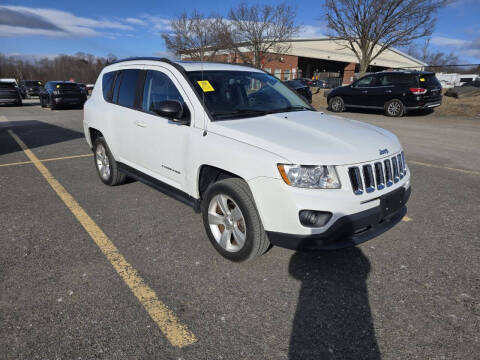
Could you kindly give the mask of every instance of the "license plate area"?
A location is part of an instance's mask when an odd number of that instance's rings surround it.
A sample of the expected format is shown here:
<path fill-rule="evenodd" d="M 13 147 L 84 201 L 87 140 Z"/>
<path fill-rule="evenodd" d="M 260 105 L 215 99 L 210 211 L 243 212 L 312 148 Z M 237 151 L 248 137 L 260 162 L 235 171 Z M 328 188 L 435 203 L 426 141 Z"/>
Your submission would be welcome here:
<path fill-rule="evenodd" d="M 401 188 L 394 191 L 381 197 L 380 200 L 380 205 L 382 213 L 382 217 L 390 215 L 401 209 L 405 205 L 404 201 L 405 199 L 405 190 L 402 186 Z"/>

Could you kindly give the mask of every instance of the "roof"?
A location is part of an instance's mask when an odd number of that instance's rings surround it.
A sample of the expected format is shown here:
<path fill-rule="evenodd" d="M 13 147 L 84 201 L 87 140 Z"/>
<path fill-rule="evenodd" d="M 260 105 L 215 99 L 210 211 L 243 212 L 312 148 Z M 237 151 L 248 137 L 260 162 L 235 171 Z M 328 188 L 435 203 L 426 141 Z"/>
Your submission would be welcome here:
<path fill-rule="evenodd" d="M 358 60 L 353 52 L 348 48 L 345 40 L 329 37 L 322 37 L 318 38 L 300 38 L 289 40 L 290 48 L 287 54 L 298 56 L 350 63 L 357 63 Z M 399 50 L 394 48 L 390 48 L 381 53 L 377 58 L 372 61 L 371 65 L 376 66 L 396 68 L 421 67 L 426 66 L 427 64 L 406 54 Z"/>
<path fill-rule="evenodd" d="M 247 65 L 245 64 L 231 64 L 215 62 L 207 62 L 185 61 L 173 61 L 165 58 L 155 57 L 138 57 L 134 58 L 129 58 L 118 60 L 108 66 L 118 65 L 116 64 L 128 65 L 128 63 L 136 64 L 149 65 L 147 64 L 154 65 L 159 63 L 159 62 L 168 64 L 175 67 L 180 70 L 188 71 L 200 71 L 223 70 L 248 71 L 263 72 L 263 71 Z"/>

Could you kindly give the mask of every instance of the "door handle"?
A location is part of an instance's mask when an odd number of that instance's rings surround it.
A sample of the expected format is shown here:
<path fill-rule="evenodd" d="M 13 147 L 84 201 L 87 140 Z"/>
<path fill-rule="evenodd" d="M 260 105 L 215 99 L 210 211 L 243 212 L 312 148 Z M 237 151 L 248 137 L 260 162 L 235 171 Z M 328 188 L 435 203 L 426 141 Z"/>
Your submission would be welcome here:
<path fill-rule="evenodd" d="M 391 90 L 385 90 L 385 93 L 390 93 L 393 91 Z"/>
<path fill-rule="evenodd" d="M 135 121 L 135 124 L 140 127 L 144 128 L 147 127 L 147 124 L 139 121 Z"/>
<path fill-rule="evenodd" d="M 367 90 L 363 90 L 362 92 L 363 94 L 367 94 L 369 92 Z"/>

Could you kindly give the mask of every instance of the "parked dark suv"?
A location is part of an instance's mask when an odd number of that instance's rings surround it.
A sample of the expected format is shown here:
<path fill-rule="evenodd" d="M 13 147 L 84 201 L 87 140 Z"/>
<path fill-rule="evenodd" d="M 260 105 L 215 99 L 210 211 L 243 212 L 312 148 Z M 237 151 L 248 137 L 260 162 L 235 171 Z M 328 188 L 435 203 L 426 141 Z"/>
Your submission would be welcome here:
<path fill-rule="evenodd" d="M 65 81 L 51 81 L 46 83 L 44 89 L 40 93 L 39 97 L 41 106 L 44 107 L 50 107 L 52 110 L 61 107 L 83 107 L 83 106 L 87 99 L 86 93 L 76 83 Z"/>
<path fill-rule="evenodd" d="M 312 101 L 312 93 L 308 85 L 302 83 L 301 81 L 297 80 L 287 80 L 289 81 L 284 81 L 285 84 L 308 101 L 311 105 Z"/>
<path fill-rule="evenodd" d="M 0 81 L 0 103 L 13 103 L 20 106 L 22 105 L 22 101 L 21 94 L 18 88 L 14 82 L 10 81 Z"/>
<path fill-rule="evenodd" d="M 20 87 L 22 94 L 26 96 L 25 97 L 34 96 L 39 96 L 40 91 L 42 87 L 42 83 L 40 81 L 34 80 L 24 80 L 20 81 Z"/>
<path fill-rule="evenodd" d="M 441 86 L 434 73 L 429 72 L 411 71 L 385 71 L 362 77 L 351 85 L 339 87 L 334 89 L 328 94 L 327 98 L 329 109 L 336 112 L 340 112 L 349 107 L 383 109 L 388 116 L 398 117 L 412 110 L 421 110 L 433 108 L 441 105 L 442 101 Z"/>

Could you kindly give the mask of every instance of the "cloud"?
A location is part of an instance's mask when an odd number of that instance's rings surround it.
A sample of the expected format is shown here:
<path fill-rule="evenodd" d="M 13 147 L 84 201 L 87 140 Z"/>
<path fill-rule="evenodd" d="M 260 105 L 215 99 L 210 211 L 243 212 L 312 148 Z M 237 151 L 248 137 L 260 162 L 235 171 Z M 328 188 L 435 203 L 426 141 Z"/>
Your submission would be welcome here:
<path fill-rule="evenodd" d="M 439 46 L 454 46 L 458 47 L 459 46 L 463 46 L 469 43 L 469 41 L 467 40 L 450 38 L 438 36 L 433 36 L 431 40 L 431 43 Z"/>
<path fill-rule="evenodd" d="M 431 38 L 431 43 L 440 47 L 448 48 L 448 49 L 456 54 L 476 58 L 480 60 L 480 37 L 472 40 L 468 40 L 460 39 L 450 38 L 439 36 L 435 36 Z"/>
<path fill-rule="evenodd" d="M 105 19 L 100 20 L 76 16 L 68 12 L 54 9 L 34 8 L 19 6 L 0 6 L 0 35 L 5 37 L 10 36 L 35 35 L 69 37 L 76 36 L 100 36 L 105 34 L 97 29 L 133 30 L 132 26 L 117 21 L 113 21 Z"/>
<path fill-rule="evenodd" d="M 125 19 L 125 21 L 131 24 L 138 25 L 147 25 L 147 23 L 143 20 L 136 18 L 128 17 L 130 18 Z"/>
<path fill-rule="evenodd" d="M 304 25 L 300 27 L 300 29 L 299 34 L 295 37 L 300 38 L 313 38 L 324 37 L 325 35 L 326 25 L 322 24 L 318 26 L 316 25 Z"/>

